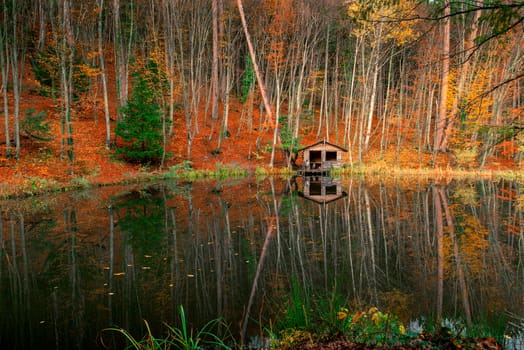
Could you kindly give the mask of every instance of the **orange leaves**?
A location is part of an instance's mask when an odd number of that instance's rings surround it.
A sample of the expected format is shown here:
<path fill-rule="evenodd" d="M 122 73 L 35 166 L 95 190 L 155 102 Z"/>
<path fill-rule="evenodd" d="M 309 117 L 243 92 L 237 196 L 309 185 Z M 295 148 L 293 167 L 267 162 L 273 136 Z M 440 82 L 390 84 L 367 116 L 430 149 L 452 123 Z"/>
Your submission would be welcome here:
<path fill-rule="evenodd" d="M 291 0 L 270 0 L 265 2 L 266 10 L 272 17 L 271 21 L 268 28 L 268 34 L 271 39 L 269 53 L 265 56 L 271 66 L 275 71 L 282 68 L 286 58 L 287 48 L 290 44 L 287 40 L 294 25 L 295 15 Z"/>
<path fill-rule="evenodd" d="M 500 151 L 500 154 L 509 158 L 513 157 L 515 155 L 520 151 L 523 146 L 519 144 L 518 140 L 512 139 L 514 140 L 506 140 L 502 142 L 495 147 L 495 149 Z"/>
<path fill-rule="evenodd" d="M 342 308 L 341 310 L 337 312 L 337 318 L 340 320 L 342 320 L 348 317 L 349 313 L 349 310 L 346 308 Z"/>
<path fill-rule="evenodd" d="M 502 188 L 498 191 L 502 194 L 497 194 L 496 197 L 503 200 L 511 201 L 515 199 L 516 197 L 516 192 L 513 190 L 507 190 Z"/>
<path fill-rule="evenodd" d="M 506 224 L 506 228 L 505 232 L 508 234 L 512 234 L 518 237 L 520 237 L 521 233 L 521 227 L 518 225 L 510 224 Z"/>
<path fill-rule="evenodd" d="M 269 28 L 269 34 L 273 36 L 281 36 L 291 29 L 294 24 L 295 14 L 292 3 L 292 0 L 269 0 L 265 2 L 266 10 L 272 17 L 271 24 Z"/>
<path fill-rule="evenodd" d="M 82 64 L 77 65 L 77 67 L 81 73 L 82 74 L 84 74 L 91 78 L 95 77 L 99 75 L 100 75 L 100 69 L 96 67 L 92 67 L 84 63 Z"/>
<path fill-rule="evenodd" d="M 517 206 L 516 204 L 517 209 L 522 210 L 524 210 L 524 191 L 521 191 L 523 192 L 519 194 L 516 200 L 517 202 Z"/>
<path fill-rule="evenodd" d="M 269 63 L 274 70 L 277 70 L 283 67 L 285 62 L 285 52 L 286 50 L 284 42 L 280 41 L 272 41 L 270 44 L 270 51 L 268 55 L 266 55 L 266 59 L 270 62 Z"/>

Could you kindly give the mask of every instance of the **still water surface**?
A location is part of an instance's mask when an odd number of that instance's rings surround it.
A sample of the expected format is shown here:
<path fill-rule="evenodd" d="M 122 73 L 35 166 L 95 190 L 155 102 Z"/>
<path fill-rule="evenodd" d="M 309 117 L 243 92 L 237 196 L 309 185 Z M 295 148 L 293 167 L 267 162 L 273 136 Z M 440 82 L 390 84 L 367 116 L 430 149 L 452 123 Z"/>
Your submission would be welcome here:
<path fill-rule="evenodd" d="M 299 179 L 292 180 L 251 178 L 221 182 L 163 183 L 139 187 L 114 187 L 21 200 L 0 202 L 1 217 L 0 224 L 0 349 L 88 349 L 119 348 L 123 337 L 101 330 L 111 326 L 123 327 L 139 338 L 146 333 L 143 319 L 147 321 L 157 336 L 162 336 L 163 322 L 179 326 L 178 306 L 183 305 L 190 324 L 197 327 L 216 317 L 224 318 L 239 341 L 249 342 L 281 318 L 295 295 L 324 296 L 326 300 L 335 298 L 354 310 L 376 305 L 382 310 L 394 312 L 404 320 L 446 318 L 488 323 L 495 327 L 505 327 L 513 316 L 524 318 L 524 186 L 510 182 L 455 182 L 445 185 L 426 183 L 368 183 L 357 180 Z"/>

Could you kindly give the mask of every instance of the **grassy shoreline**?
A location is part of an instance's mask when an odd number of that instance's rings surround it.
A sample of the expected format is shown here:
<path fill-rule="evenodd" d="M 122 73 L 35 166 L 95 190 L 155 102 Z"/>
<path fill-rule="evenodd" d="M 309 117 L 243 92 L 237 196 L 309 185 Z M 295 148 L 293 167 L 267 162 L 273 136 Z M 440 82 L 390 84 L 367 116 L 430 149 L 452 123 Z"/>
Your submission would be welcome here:
<path fill-rule="evenodd" d="M 15 185 L 5 181 L 0 189 L 0 200 L 30 197 L 46 194 L 110 186 L 136 184 L 165 180 L 197 181 L 204 180 L 222 180 L 232 178 L 255 176 L 261 178 L 272 176 L 277 176 L 287 178 L 300 175 L 299 172 L 285 167 L 281 168 L 258 167 L 254 170 L 243 169 L 233 165 L 220 165 L 213 169 L 192 169 L 189 163 L 185 162 L 171 167 L 166 170 L 141 171 L 134 174 L 123 175 L 122 177 L 111 182 L 103 182 L 88 176 L 80 176 L 67 181 L 61 181 L 53 178 L 31 177 L 26 177 L 22 184 Z M 332 170 L 331 175 L 335 177 L 357 177 L 363 179 L 399 179 L 444 181 L 459 180 L 503 180 L 524 182 L 524 169 L 508 169 L 504 170 L 482 169 L 430 168 L 425 167 L 409 168 L 368 165 L 357 165 Z"/>

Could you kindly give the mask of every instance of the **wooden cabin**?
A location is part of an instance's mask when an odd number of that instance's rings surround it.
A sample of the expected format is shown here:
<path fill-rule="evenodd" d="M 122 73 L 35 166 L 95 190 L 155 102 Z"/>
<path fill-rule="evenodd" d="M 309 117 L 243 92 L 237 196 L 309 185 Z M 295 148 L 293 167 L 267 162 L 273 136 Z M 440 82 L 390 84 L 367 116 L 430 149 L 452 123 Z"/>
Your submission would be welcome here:
<path fill-rule="evenodd" d="M 324 140 L 322 140 L 298 150 L 299 153 L 303 151 L 303 163 L 301 169 L 302 172 L 306 174 L 327 173 L 333 168 L 341 167 L 343 163 L 343 153 L 348 151 L 347 149 Z"/>
<path fill-rule="evenodd" d="M 321 176 L 304 176 L 303 191 L 298 194 L 307 199 L 315 202 L 321 204 L 326 204 L 337 200 L 346 196 L 347 194 L 342 188 L 340 181 L 333 179 L 329 177 Z"/>

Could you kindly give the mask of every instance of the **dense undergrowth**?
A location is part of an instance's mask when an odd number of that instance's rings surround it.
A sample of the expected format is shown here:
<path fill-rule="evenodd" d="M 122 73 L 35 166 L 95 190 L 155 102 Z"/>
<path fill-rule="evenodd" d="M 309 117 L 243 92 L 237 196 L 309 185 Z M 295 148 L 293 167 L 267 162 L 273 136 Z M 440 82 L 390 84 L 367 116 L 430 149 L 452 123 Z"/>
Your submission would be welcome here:
<path fill-rule="evenodd" d="M 178 328 L 167 325 L 167 334 L 162 338 L 155 338 L 146 322 L 148 333 L 140 339 L 136 339 L 126 330 L 119 328 L 108 328 L 105 332 L 115 332 L 127 340 L 127 349 L 188 349 L 246 349 L 244 348 L 293 350 L 314 349 L 467 349 L 503 349 L 505 344 L 510 349 L 518 349 L 524 340 L 523 329 L 524 320 L 509 314 L 495 322 L 486 320 L 467 323 L 459 319 L 443 319 L 436 321 L 420 319 L 404 323 L 396 313 L 382 311 L 373 306 L 359 310 L 350 310 L 342 297 L 336 293 L 326 296 L 319 296 L 302 292 L 292 286 L 274 320 L 261 327 L 264 331 L 263 340 L 254 345 L 247 345 L 237 342 L 231 327 L 221 319 L 215 319 L 208 322 L 201 328 L 196 330 L 191 328 L 182 306 L 179 306 L 180 324 Z M 507 341 L 516 335 L 517 342 Z"/>
<path fill-rule="evenodd" d="M 367 310 L 350 312 L 344 307 L 334 314 L 328 310 L 318 310 L 320 318 L 307 320 L 314 315 L 305 308 L 298 312 L 302 316 L 289 314 L 280 321 L 288 324 L 292 320 L 304 324 L 282 329 L 277 332 L 267 331 L 266 341 L 261 344 L 260 348 L 289 350 L 310 349 L 471 349 L 502 349 L 505 335 L 499 331 L 482 325 L 474 325 L 466 326 L 459 321 L 444 320 L 439 323 L 422 324 L 418 321 L 408 327 L 402 323 L 396 315 L 382 312 L 374 306 Z M 167 325 L 167 335 L 158 338 L 154 336 L 146 321 L 147 334 L 138 340 L 126 330 L 119 328 L 110 328 L 103 330 L 107 333 L 115 332 L 127 341 L 126 349 L 146 350 L 161 349 L 185 349 L 189 350 L 204 349 L 240 349 L 249 347 L 235 342 L 228 328 L 221 319 L 211 320 L 198 330 L 189 328 L 184 309 L 179 307 L 181 326 L 178 328 Z M 219 327 L 228 329 L 221 337 L 216 333 Z"/>

